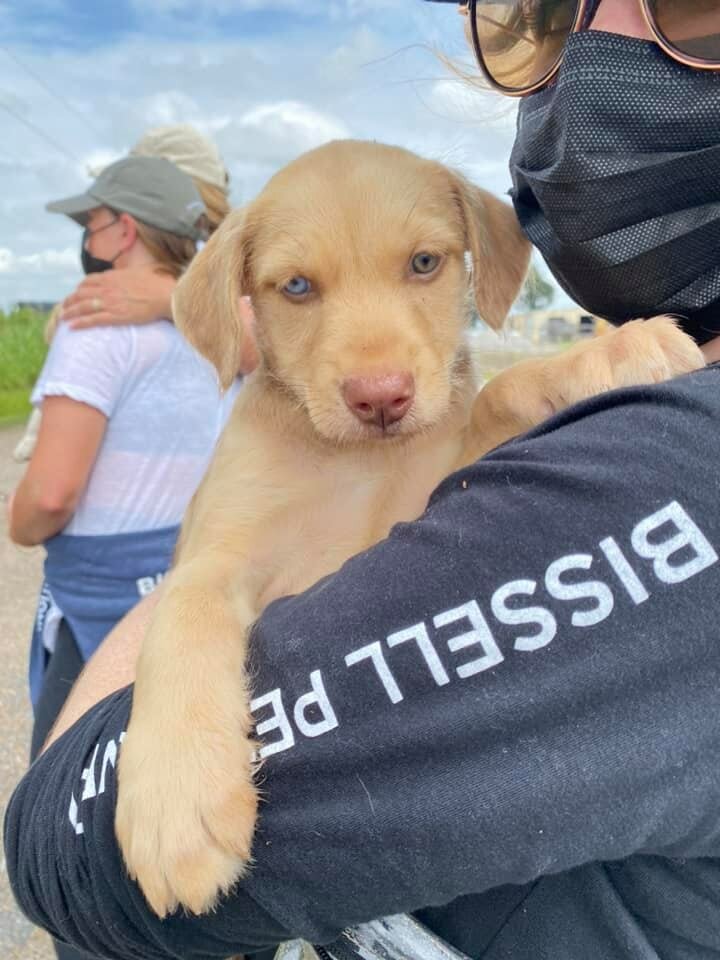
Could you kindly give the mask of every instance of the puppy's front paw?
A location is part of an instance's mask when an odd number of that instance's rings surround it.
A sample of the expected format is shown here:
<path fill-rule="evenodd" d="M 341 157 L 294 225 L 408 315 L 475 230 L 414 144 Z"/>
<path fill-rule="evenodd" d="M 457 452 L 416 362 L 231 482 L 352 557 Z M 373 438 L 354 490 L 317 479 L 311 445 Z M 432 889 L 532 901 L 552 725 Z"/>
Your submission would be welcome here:
<path fill-rule="evenodd" d="M 596 343 L 607 344 L 613 386 L 627 386 L 658 382 L 701 368 L 705 365 L 704 357 L 696 343 L 680 329 L 675 320 L 667 316 L 660 316 L 645 320 L 631 321 L 607 336 L 599 338 Z"/>
<path fill-rule="evenodd" d="M 535 384 L 544 400 L 557 412 L 573 404 L 613 389 L 657 383 L 704 366 L 704 358 L 697 344 L 679 328 L 674 320 L 665 315 L 646 320 L 630 321 L 619 328 L 596 338 L 576 344 L 561 355 L 540 362 L 535 379 Z"/>
<path fill-rule="evenodd" d="M 213 717 L 211 730 L 198 717 L 192 725 L 173 716 L 169 727 L 156 717 L 143 713 L 132 718 L 121 748 L 118 768 L 119 790 L 115 823 L 116 833 L 130 876 L 137 881 L 154 912 L 162 917 L 180 906 L 198 915 L 214 908 L 219 895 L 228 891 L 245 870 L 249 860 L 256 817 L 257 793 L 252 781 L 252 742 L 247 739 L 245 725 L 237 721 L 223 730 L 218 717 Z"/>

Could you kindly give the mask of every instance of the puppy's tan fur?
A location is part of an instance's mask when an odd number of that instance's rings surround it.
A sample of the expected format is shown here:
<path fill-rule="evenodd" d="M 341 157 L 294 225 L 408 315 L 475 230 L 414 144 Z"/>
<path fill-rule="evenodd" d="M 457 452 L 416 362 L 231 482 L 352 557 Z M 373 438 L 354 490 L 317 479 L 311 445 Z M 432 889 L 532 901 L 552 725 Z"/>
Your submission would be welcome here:
<path fill-rule="evenodd" d="M 240 875 L 250 855 L 257 806 L 251 771 L 251 721 L 244 668 L 247 630 L 271 598 L 303 590 L 388 533 L 394 523 L 420 516 L 432 490 L 444 476 L 571 402 L 617 385 L 658 380 L 703 365 L 698 349 L 666 319 L 634 324 L 549 360 L 530 361 L 503 374 L 479 393 L 465 340 L 469 286 L 465 250 L 472 255 L 472 295 L 482 317 L 498 329 L 526 274 L 529 251 L 510 208 L 441 165 L 392 147 L 341 141 L 307 154 L 279 173 L 254 203 L 229 218 L 196 259 L 178 289 L 175 302 L 176 321 L 196 347 L 214 363 L 225 386 L 234 378 L 247 336 L 239 312 L 241 293 L 253 296 L 261 364 L 243 388 L 208 473 L 186 516 L 177 556 L 139 659 L 131 721 L 121 752 L 116 829 L 126 862 L 154 909 L 161 915 L 179 904 L 201 913 Z M 388 428 L 360 422 L 344 402 L 341 385 L 350 378 L 379 376 L 406 371 L 415 379 L 415 398 L 407 415 Z M 310 279 L 314 290 L 304 301 L 291 300 L 282 288 L 297 275 Z M 428 277 L 411 270 L 413 255 L 425 251 L 441 257 L 440 266 Z"/>

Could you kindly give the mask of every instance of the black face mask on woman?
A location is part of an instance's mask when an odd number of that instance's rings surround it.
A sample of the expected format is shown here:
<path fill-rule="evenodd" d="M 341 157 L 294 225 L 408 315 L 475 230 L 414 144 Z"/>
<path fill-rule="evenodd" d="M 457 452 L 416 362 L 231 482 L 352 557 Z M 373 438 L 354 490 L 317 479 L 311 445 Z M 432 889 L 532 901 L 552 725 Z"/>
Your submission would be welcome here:
<path fill-rule="evenodd" d="M 520 102 L 517 135 L 511 158 L 512 198 L 520 223 L 564 290 L 585 309 L 616 324 L 665 312 L 678 317 L 682 327 L 701 344 L 720 334 L 720 74 L 684 67 L 667 56 L 652 42 L 589 30 L 569 37 L 556 83 Z"/>
<path fill-rule="evenodd" d="M 96 273 L 103 272 L 113 268 L 113 262 L 95 257 L 86 249 L 86 242 L 89 232 L 87 228 L 83 232 L 81 246 L 81 263 L 83 271 L 86 275 Z"/>
<path fill-rule="evenodd" d="M 81 263 L 83 271 L 86 275 L 96 273 L 104 272 L 113 268 L 115 260 L 120 256 L 120 252 L 111 260 L 107 260 L 93 256 L 87 249 L 87 241 L 89 237 L 113 225 L 118 221 L 114 220 L 102 227 L 92 230 L 88 226 L 84 229 L 81 242 Z"/>

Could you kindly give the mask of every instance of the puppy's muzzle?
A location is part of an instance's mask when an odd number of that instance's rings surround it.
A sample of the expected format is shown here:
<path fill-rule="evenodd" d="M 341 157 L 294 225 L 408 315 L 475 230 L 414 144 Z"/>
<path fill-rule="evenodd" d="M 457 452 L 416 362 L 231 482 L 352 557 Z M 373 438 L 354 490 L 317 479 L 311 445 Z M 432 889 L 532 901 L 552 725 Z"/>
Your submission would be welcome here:
<path fill-rule="evenodd" d="M 415 385 L 413 376 L 409 372 L 403 371 L 374 376 L 356 376 L 347 378 L 341 385 L 341 392 L 348 409 L 363 424 L 379 426 L 384 430 L 390 425 L 403 419 L 411 408 L 415 398 Z"/>

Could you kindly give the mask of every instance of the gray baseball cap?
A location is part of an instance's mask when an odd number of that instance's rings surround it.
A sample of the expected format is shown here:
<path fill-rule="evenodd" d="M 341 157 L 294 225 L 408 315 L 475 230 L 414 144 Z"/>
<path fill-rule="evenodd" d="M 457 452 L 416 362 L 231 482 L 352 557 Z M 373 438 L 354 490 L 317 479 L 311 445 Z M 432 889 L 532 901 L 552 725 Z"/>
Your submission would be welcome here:
<path fill-rule="evenodd" d="M 206 209 L 201 197 L 190 177 L 165 158 L 142 156 L 130 156 L 116 162 L 105 168 L 85 193 L 47 204 L 47 211 L 65 214 L 83 226 L 87 226 L 87 216 L 90 210 L 104 206 L 120 213 L 128 213 L 146 225 L 195 240 L 204 239 L 205 232 L 199 222 Z"/>

